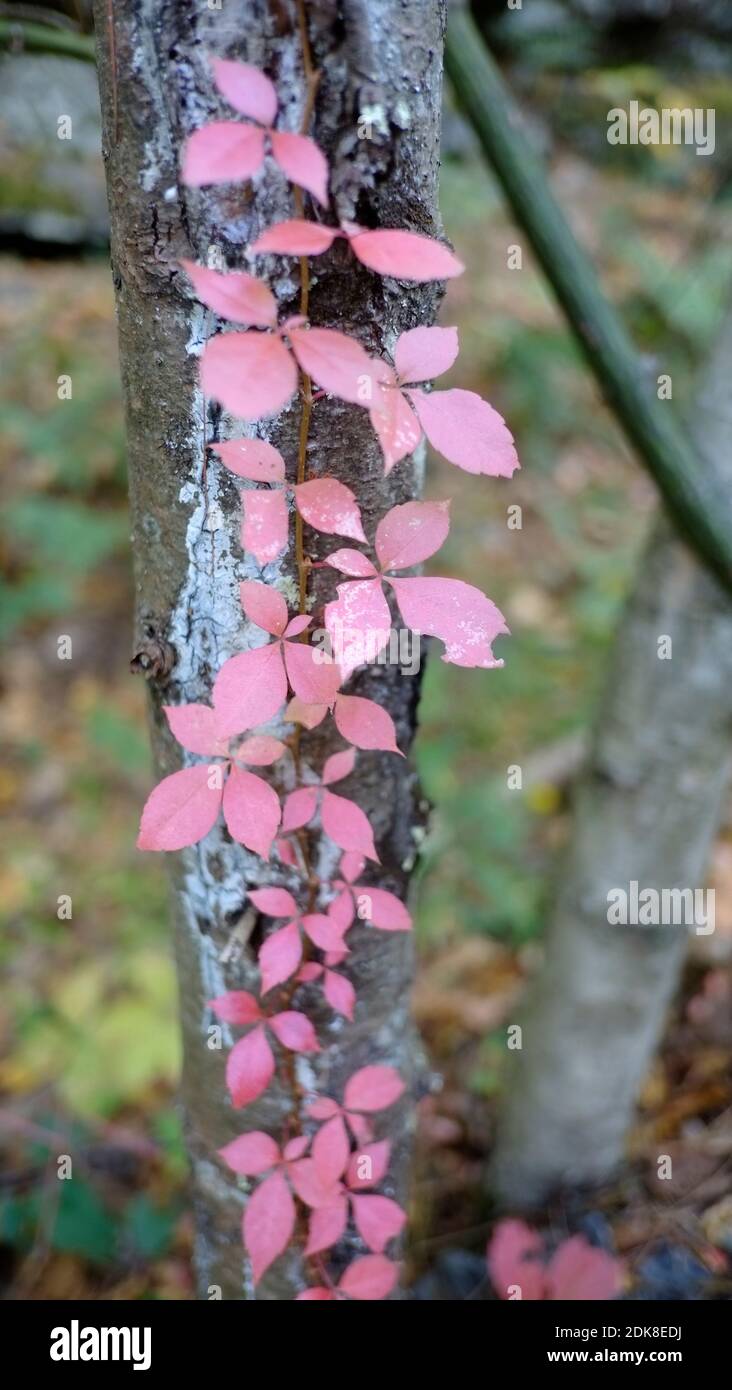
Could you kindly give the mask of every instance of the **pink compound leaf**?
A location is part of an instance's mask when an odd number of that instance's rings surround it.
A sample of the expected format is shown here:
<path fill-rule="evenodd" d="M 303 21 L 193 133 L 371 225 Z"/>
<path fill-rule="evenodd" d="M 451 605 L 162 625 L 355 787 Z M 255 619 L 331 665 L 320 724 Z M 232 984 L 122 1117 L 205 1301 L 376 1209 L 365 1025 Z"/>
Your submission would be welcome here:
<path fill-rule="evenodd" d="M 238 1137 L 218 1151 L 220 1157 L 235 1173 L 245 1176 L 259 1176 L 276 1166 L 280 1158 L 278 1145 L 268 1134 L 258 1131 L 253 1131 Z"/>
<path fill-rule="evenodd" d="M 265 331 L 250 330 L 246 332 L 222 333 L 207 341 L 201 359 L 201 385 L 205 395 L 220 403 L 232 414 L 248 421 L 255 421 L 275 414 L 288 403 L 296 391 L 298 378 L 296 364 L 279 336 Z"/>
<path fill-rule="evenodd" d="M 300 1053 L 317 1053 L 320 1049 L 312 1023 L 303 1013 L 293 1010 L 286 1010 L 272 1016 L 269 1021 L 270 1026 L 281 1045 L 290 1050 Z"/>
<path fill-rule="evenodd" d="M 475 393 L 459 389 L 426 393 L 420 390 L 411 390 L 407 393 L 415 408 L 421 425 L 432 446 L 450 462 L 470 473 L 510 478 L 520 466 L 512 436 L 500 414 Z"/>
<path fill-rule="evenodd" d="M 213 701 L 222 734 L 232 736 L 264 723 L 275 715 L 285 702 L 287 691 L 287 681 L 279 642 L 240 653 L 224 663 L 215 680 L 213 690 Z"/>
<path fill-rule="evenodd" d="M 388 1108 L 404 1093 L 405 1085 L 393 1067 L 384 1065 L 372 1065 L 363 1068 L 353 1074 L 347 1083 L 344 1096 L 345 1109 L 370 1113 Z"/>
<path fill-rule="evenodd" d="M 325 156 L 317 144 L 308 136 L 289 132 L 271 131 L 272 152 L 276 162 L 291 182 L 307 191 L 325 208 L 328 204 L 328 165 Z"/>
<path fill-rule="evenodd" d="M 434 554 L 441 547 L 449 532 L 449 502 L 432 502 L 411 501 L 393 508 L 382 518 L 376 530 L 375 547 L 382 571 L 405 569 L 419 564 Z"/>
<path fill-rule="evenodd" d="M 374 1301 L 386 1298 L 396 1285 L 400 1268 L 382 1255 L 373 1254 L 356 1259 L 345 1271 L 337 1287 L 350 1298 L 361 1301 Z"/>
<path fill-rule="evenodd" d="M 406 1221 L 406 1214 L 392 1199 L 379 1195 L 353 1195 L 352 1202 L 355 1225 L 362 1238 L 369 1249 L 378 1254 L 382 1254 L 388 1243 L 402 1231 Z"/>
<path fill-rule="evenodd" d="M 261 1183 L 249 1198 L 244 1212 L 242 1229 L 244 1244 L 252 1263 L 253 1278 L 256 1285 L 273 1262 L 287 1247 L 293 1233 L 296 1216 L 295 1205 L 287 1182 L 281 1172 L 275 1172 Z"/>
<path fill-rule="evenodd" d="M 434 240 L 417 233 L 393 229 L 365 230 L 358 228 L 349 237 L 352 250 L 359 260 L 370 269 L 381 275 L 409 281 L 420 282 L 453 278 L 463 273 L 464 266 L 449 248 Z"/>
<path fill-rule="evenodd" d="M 246 1105 L 257 1099 L 268 1087 L 275 1070 L 275 1060 L 265 1033 L 264 1025 L 260 1024 L 234 1044 L 228 1055 L 226 1069 L 226 1079 L 233 1106 L 238 1108 Z"/>
<path fill-rule="evenodd" d="M 215 121 L 209 123 L 192 134 L 184 144 L 182 163 L 182 180 L 190 187 L 200 187 L 212 184 L 236 182 L 250 178 L 260 167 L 264 159 L 264 131 L 258 127 L 236 122 Z"/>
<path fill-rule="evenodd" d="M 411 384 L 429 381 L 449 370 L 457 358 L 459 349 L 458 334 L 456 327 L 418 327 L 402 334 L 397 341 L 394 354 L 394 363 L 401 384 Z"/>
<path fill-rule="evenodd" d="M 282 456 L 277 449 L 265 441 L 256 439 L 239 438 L 210 445 L 213 452 L 219 456 L 228 468 L 238 476 L 255 482 L 266 483 L 285 482 L 285 465 Z"/>
<path fill-rule="evenodd" d="M 252 254 L 278 254 L 300 256 L 318 255 L 330 248 L 334 240 L 339 234 L 338 229 L 323 226 L 314 222 L 302 219 L 290 219 L 275 224 L 261 235 L 250 247 Z"/>
<path fill-rule="evenodd" d="M 269 78 L 256 67 L 237 61 L 215 59 L 212 64 L 217 88 L 229 105 L 242 114 L 264 126 L 272 126 L 277 113 L 278 101 L 275 87 Z"/>
<path fill-rule="evenodd" d="M 257 1001 L 253 995 L 245 991 L 230 991 L 207 1002 L 208 1006 L 221 1021 L 240 1026 L 247 1026 L 260 1021 L 264 1017 Z"/>
<path fill-rule="evenodd" d="M 286 498 L 282 490 L 271 491 L 251 490 L 244 493 L 242 497 L 243 514 L 240 539 L 242 548 L 246 553 L 252 554 L 260 566 L 272 563 L 286 550 L 288 538 L 289 520 Z"/>
<path fill-rule="evenodd" d="M 294 975 L 301 961 L 302 947 L 299 928 L 295 921 L 285 927 L 268 936 L 260 949 L 258 957 L 261 975 L 261 991 L 265 994 Z"/>
<path fill-rule="evenodd" d="M 261 778 L 243 769 L 233 766 L 224 788 L 223 799 L 224 818 L 232 838 L 263 858 L 268 859 L 281 817 L 280 802 L 273 788 Z"/>
<path fill-rule="evenodd" d="M 277 304 L 268 286 L 262 281 L 247 273 L 231 271 L 225 273 L 182 259 L 180 263 L 191 282 L 200 301 L 222 318 L 256 328 L 267 328 L 275 326 L 277 319 Z"/>
<path fill-rule="evenodd" d="M 321 808 L 321 817 L 324 831 L 340 848 L 359 852 L 377 863 L 380 862 L 375 848 L 372 830 L 367 817 L 361 808 L 352 800 L 337 795 L 329 791 L 324 791 Z"/>
<path fill-rule="evenodd" d="M 333 478 L 311 480 L 295 486 L 296 509 L 309 525 L 322 532 L 338 535 L 365 542 L 359 507 L 353 492 L 344 484 Z"/>
<path fill-rule="evenodd" d="M 408 627 L 421 634 L 438 638 L 446 645 L 442 661 L 466 667 L 496 668 L 503 665 L 503 661 L 496 658 L 492 651 L 492 643 L 496 637 L 509 631 L 502 614 L 487 596 L 473 586 L 456 579 L 418 577 L 393 579 L 389 581 L 394 591 L 402 618 Z"/>
<path fill-rule="evenodd" d="M 201 764 L 177 772 L 165 778 L 153 790 L 143 808 L 137 845 L 140 850 L 173 851 L 192 845 L 205 838 L 216 822 L 222 802 L 221 769 Z"/>

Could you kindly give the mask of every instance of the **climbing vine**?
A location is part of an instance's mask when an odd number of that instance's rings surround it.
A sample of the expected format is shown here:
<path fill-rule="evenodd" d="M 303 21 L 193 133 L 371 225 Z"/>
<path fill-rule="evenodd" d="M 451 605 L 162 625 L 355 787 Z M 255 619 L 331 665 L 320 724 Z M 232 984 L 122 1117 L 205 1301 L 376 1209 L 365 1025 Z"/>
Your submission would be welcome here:
<path fill-rule="evenodd" d="M 356 920 L 377 931 L 409 931 L 411 916 L 394 893 L 360 882 L 369 862 L 379 863 L 370 822 L 359 804 L 332 789 L 353 770 L 357 754 L 379 750 L 401 756 L 391 715 L 372 700 L 343 693 L 351 674 L 384 650 L 392 627 L 389 591 L 407 628 L 443 641 L 443 660 L 467 667 L 498 667 L 491 643 L 508 629 L 499 610 L 479 589 L 456 579 L 403 575 L 436 553 L 449 532 L 449 502 L 410 501 L 392 508 L 379 520 L 370 547 L 356 494 L 336 477 L 308 473 L 308 433 L 312 413 L 326 395 L 366 410 L 380 443 L 386 474 L 415 451 L 423 436 L 450 462 L 471 473 L 510 477 L 518 464 L 511 436 L 498 413 L 471 391 L 428 388 L 458 357 L 456 329 L 418 326 L 397 338 L 390 362 L 372 358 L 354 337 L 309 323 L 310 261 L 342 238 L 355 258 L 373 273 L 408 282 L 444 280 L 464 270 L 448 246 L 412 231 L 324 223 L 329 206 L 327 160 L 308 132 L 318 85 L 301 6 L 301 30 L 307 94 L 300 133 L 277 129 L 278 94 L 266 74 L 244 63 L 214 59 L 212 65 L 217 90 L 242 119 L 209 122 L 190 136 L 183 150 L 182 180 L 193 187 L 249 180 L 269 155 L 292 185 L 295 217 L 271 226 L 249 249 L 248 263 L 261 256 L 294 258 L 300 266 L 300 313 L 282 320 L 269 284 L 247 271 L 222 271 L 188 261 L 181 263 L 200 302 L 234 328 L 216 332 L 204 345 L 199 372 L 203 394 L 249 425 L 275 415 L 297 396 L 301 410 L 297 457 L 288 463 L 271 443 L 247 435 L 210 446 L 226 467 L 250 485 L 242 494 L 241 548 L 262 568 L 286 553 L 294 511 L 298 606 L 292 615 L 280 589 L 250 578 L 239 585 L 243 613 L 262 633 L 262 644 L 231 656 L 215 675 L 210 702 L 165 707 L 170 730 L 185 752 L 199 759 L 160 781 L 143 809 L 138 845 L 143 850 L 176 851 L 202 840 L 222 813 L 231 838 L 265 860 L 276 854 L 292 885 L 250 891 L 252 907 L 272 923 L 258 951 L 259 995 L 233 990 L 209 1002 L 217 1019 L 242 1032 L 227 1056 L 226 1081 L 233 1107 L 244 1108 L 262 1096 L 277 1075 L 293 1096 L 288 1128 L 279 1145 L 267 1132 L 246 1131 L 219 1152 L 233 1172 L 256 1182 L 244 1205 L 243 1238 L 255 1285 L 294 1239 L 300 1241 L 314 1281 L 296 1296 L 302 1300 L 374 1300 L 390 1295 L 399 1270 L 389 1252 L 406 1219 L 398 1202 L 378 1191 L 389 1174 L 390 1144 L 378 1138 L 377 1116 L 399 1100 L 405 1084 L 391 1065 L 367 1065 L 348 1077 L 341 1097 L 306 1093 L 298 1080 L 295 1057 L 320 1052 L 316 1028 L 297 1002 L 303 985 L 318 986 L 328 1007 L 350 1023 L 358 1002 L 348 971 L 349 933 Z M 349 542 L 318 563 L 342 577 L 322 611 L 323 644 L 314 641 L 309 578 L 314 563 L 305 550 L 305 526 Z M 306 756 L 307 732 L 331 718 L 346 747 L 326 758 L 318 774 Z M 326 1259 L 351 1222 L 368 1253 L 354 1259 L 335 1283 Z M 317 836 L 337 847 L 340 862 L 327 878 L 315 869 L 333 858 L 315 854 Z M 265 728 L 274 719 L 294 732 L 280 739 Z"/>

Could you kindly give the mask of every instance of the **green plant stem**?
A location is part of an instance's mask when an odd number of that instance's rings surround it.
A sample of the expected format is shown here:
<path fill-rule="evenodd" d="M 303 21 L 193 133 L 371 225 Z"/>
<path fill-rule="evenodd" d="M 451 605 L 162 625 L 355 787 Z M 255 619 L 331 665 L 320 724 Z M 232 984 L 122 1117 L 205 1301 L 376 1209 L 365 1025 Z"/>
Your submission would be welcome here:
<path fill-rule="evenodd" d="M 95 48 L 93 38 L 73 31 L 36 23 L 0 18 L 0 49 L 13 49 L 23 52 L 40 53 L 77 59 L 95 63 Z"/>

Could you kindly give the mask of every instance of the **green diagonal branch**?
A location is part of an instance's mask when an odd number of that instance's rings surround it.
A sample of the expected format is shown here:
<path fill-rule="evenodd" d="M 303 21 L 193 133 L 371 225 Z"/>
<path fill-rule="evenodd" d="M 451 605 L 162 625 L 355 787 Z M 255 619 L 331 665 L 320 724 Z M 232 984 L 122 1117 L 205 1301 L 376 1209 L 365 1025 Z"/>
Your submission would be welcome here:
<path fill-rule="evenodd" d="M 78 59 L 95 62 L 94 38 L 73 31 L 36 23 L 0 18 L 0 49 L 8 49 L 20 52 L 31 52 Z"/>
<path fill-rule="evenodd" d="M 591 262 L 577 242 L 552 193 L 540 162 L 522 133 L 515 106 L 501 75 L 468 11 L 459 6 L 451 10 L 445 50 L 446 67 L 458 101 L 479 138 L 483 151 L 498 177 L 518 223 L 522 227 L 585 354 L 608 403 L 658 487 L 677 528 L 727 588 L 732 590 L 732 498 L 714 474 L 704 467 L 668 404 L 661 403 L 647 386 L 639 357 L 613 307 L 604 296 Z"/>

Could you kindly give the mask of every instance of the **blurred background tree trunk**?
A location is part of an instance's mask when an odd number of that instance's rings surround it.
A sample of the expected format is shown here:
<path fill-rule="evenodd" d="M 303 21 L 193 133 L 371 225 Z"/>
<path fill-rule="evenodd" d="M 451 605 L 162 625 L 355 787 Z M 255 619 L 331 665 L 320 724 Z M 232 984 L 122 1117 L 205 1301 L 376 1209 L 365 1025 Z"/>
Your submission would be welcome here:
<path fill-rule="evenodd" d="M 560 874 L 556 904 L 545 943 L 545 961 L 532 990 L 523 1021 L 523 1049 L 514 1053 L 491 1176 L 500 1201 L 512 1205 L 538 1205 L 553 1188 L 602 1180 L 618 1165 L 636 1101 L 677 984 L 686 946 L 685 927 L 609 925 L 607 892 L 636 880 L 642 888 L 701 888 L 729 782 L 732 714 L 732 604 L 722 589 L 675 535 L 666 517 L 659 517 L 617 636 L 605 696 L 596 720 L 591 755 L 577 790 L 569 854 Z M 729 312 L 719 338 L 703 371 L 690 428 L 703 472 L 715 475 L 715 483 L 732 487 L 732 316 Z M 671 660 L 658 656 L 661 638 L 671 639 Z"/>
<path fill-rule="evenodd" d="M 282 126 L 299 129 L 306 92 L 296 4 L 227 0 L 221 9 L 186 0 L 98 0 L 95 9 L 122 373 L 125 396 L 137 599 L 135 665 L 150 678 L 154 752 L 160 773 L 172 771 L 181 759 L 161 719 L 161 704 L 208 699 L 214 675 L 226 658 L 249 643 L 238 599 L 239 580 L 259 575 L 239 549 L 240 498 L 225 468 L 206 455 L 206 444 L 242 430 L 199 395 L 196 355 L 215 324 L 194 300 L 176 262 L 184 255 L 206 262 L 213 247 L 229 267 L 242 266 L 244 248 L 270 223 L 293 214 L 286 182 L 273 172 L 242 187 L 187 191 L 177 180 L 183 139 L 217 110 L 209 54 L 241 59 L 266 69 L 278 86 Z M 433 235 L 439 232 L 436 204 L 444 15 L 441 0 L 326 0 L 303 7 L 319 78 L 313 133 L 329 155 L 336 215 L 372 225 L 407 226 Z M 248 1293 L 240 1236 L 241 1190 L 214 1152 L 244 1127 L 278 1131 L 295 1101 L 286 1091 L 271 1089 L 264 1101 L 235 1116 L 225 1095 L 224 1052 L 209 1049 L 207 999 L 227 989 L 256 986 L 256 917 L 247 906 L 247 888 L 281 880 L 281 870 L 250 855 L 220 829 L 173 861 L 174 912 L 184 1046 L 183 1091 L 197 1215 L 196 1258 L 200 1296 L 242 1297 Z M 327 1013 L 322 1019 L 317 1085 L 336 1094 L 351 1071 L 377 1059 L 397 1066 L 412 1090 L 416 1056 L 409 1008 L 413 947 L 407 934 L 357 931 L 348 967 L 359 996 L 355 1025 L 344 1029 Z M 382 353 L 402 330 L 432 320 L 439 295 L 434 285 L 399 290 L 359 267 L 338 242 L 335 251 L 318 261 L 311 320 L 357 335 L 372 353 Z M 323 400 L 314 411 L 309 450 L 310 471 L 334 474 L 356 489 L 368 533 L 383 510 L 414 495 L 421 485 L 421 465 L 403 466 L 385 481 L 379 447 L 362 410 Z M 415 853 L 418 792 L 410 764 L 392 754 L 362 754 L 346 794 L 356 797 L 372 819 L 382 864 L 377 881 L 403 894 Z M 353 687 L 390 709 L 404 751 L 413 739 L 418 681 L 383 665 L 362 675 Z M 412 1111 L 406 1102 L 385 1121 L 393 1146 L 394 1192 L 404 1200 Z M 296 402 L 265 430 L 294 473 L 299 412 Z M 290 1299 L 299 1285 L 298 1260 L 283 1258 L 258 1289 L 259 1298 Z M 278 263 L 275 284 L 283 315 L 298 312 L 298 276 Z M 332 546 L 308 532 L 306 544 L 314 559 Z M 284 560 L 280 586 L 295 582 L 294 555 Z M 327 735 L 318 738 L 315 766 L 328 750 Z"/>

